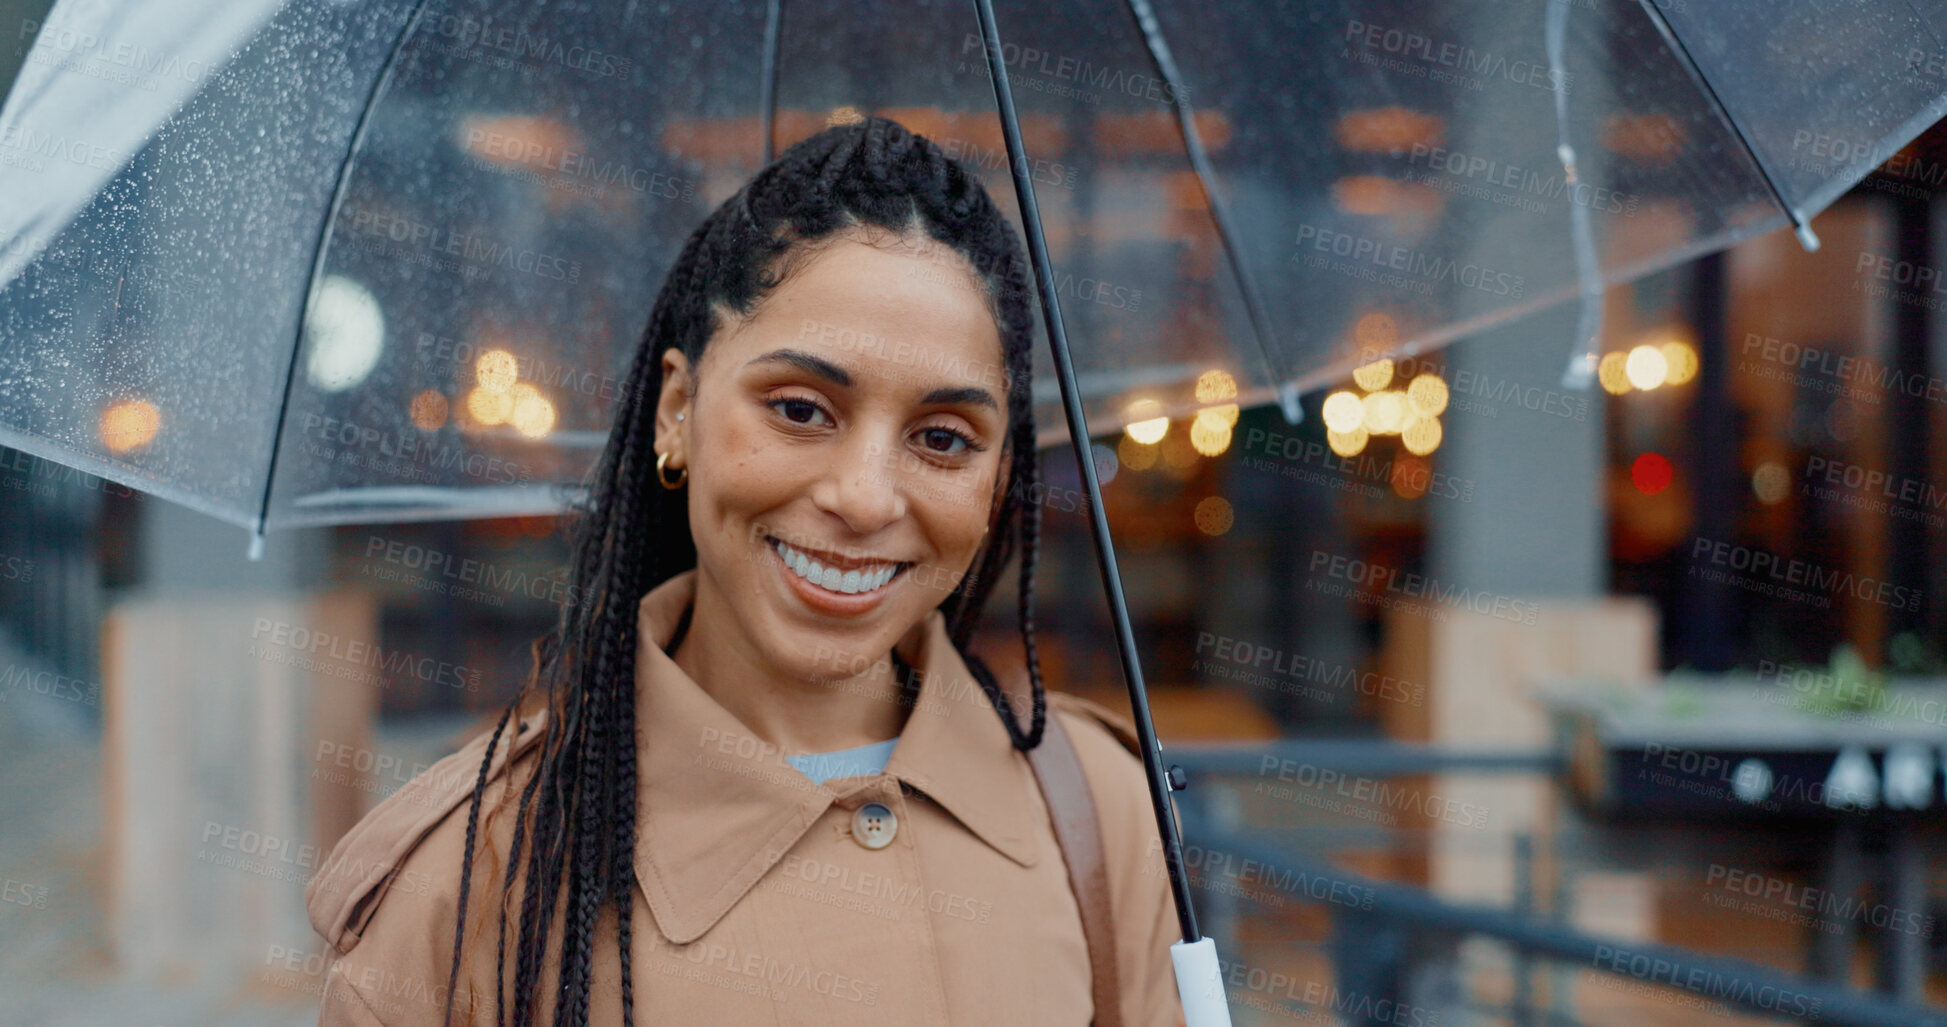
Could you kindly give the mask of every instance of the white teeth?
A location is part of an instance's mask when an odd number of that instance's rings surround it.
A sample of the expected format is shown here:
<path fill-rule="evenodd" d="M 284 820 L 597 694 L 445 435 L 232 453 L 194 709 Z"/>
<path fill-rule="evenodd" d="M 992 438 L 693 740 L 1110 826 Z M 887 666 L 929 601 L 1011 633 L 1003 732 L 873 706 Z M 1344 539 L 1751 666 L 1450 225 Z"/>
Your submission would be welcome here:
<path fill-rule="evenodd" d="M 873 591 L 885 585 L 898 569 L 896 565 L 881 565 L 874 569 L 864 571 L 854 570 L 841 572 L 836 567 L 826 567 L 815 560 L 779 541 L 774 545 L 787 566 L 801 577 L 828 590 L 845 594 L 854 594 Z"/>

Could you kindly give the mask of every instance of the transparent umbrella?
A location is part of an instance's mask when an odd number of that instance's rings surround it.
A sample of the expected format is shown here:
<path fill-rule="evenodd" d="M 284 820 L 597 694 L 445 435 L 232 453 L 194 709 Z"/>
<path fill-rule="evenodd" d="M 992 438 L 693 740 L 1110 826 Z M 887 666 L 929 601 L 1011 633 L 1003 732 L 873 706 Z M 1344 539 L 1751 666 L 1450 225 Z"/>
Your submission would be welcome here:
<path fill-rule="evenodd" d="M 36 27 L 0 127 L 0 441 L 253 528 L 542 513 L 562 509 L 605 438 L 619 381 L 660 276 L 692 225 L 774 153 L 844 106 L 897 117 L 982 171 L 1002 203 L 1018 203 L 974 8 L 965 4 L 549 5 L 390 0 L 318 3 L 63 1 Z M 1297 396 L 1379 355 L 1419 352 L 1539 307 L 1789 224 L 1798 228 L 1942 113 L 1941 20 L 1905 4 L 1829 18 L 1810 0 L 1747 6 L 1595 1 L 1495 2 L 1398 7 L 1384 3 L 997 5 L 1002 53 L 1089 432 L 1224 402 L 1277 402 L 1296 420 Z M 1068 437 L 1050 350 L 1038 348 L 1037 417 L 1045 444 Z M 1562 343 L 1571 378 L 1586 383 L 1592 328 Z"/>
<path fill-rule="evenodd" d="M 1215 406 L 1200 431 L 1226 433 L 1225 405 L 1276 402 L 1296 421 L 1299 395 L 1381 356 L 1416 354 L 1551 303 L 1581 297 L 1581 330 L 1561 343 L 1567 382 L 1588 386 L 1601 288 L 1784 226 L 1816 246 L 1810 218 L 1947 110 L 1947 12 L 1913 5 L 1709 4 L 1677 0 L 1488 0 L 1405 6 L 1377 0 L 1040 4 L 916 3 L 503 4 L 481 0 L 59 0 L 35 31 L 0 125 L 0 442 L 196 508 L 261 533 L 277 527 L 546 513 L 564 509 L 599 452 L 654 290 L 691 227 L 778 151 L 846 108 L 894 117 L 978 169 L 1021 219 L 1034 254 L 1048 344 L 1037 348 L 1036 407 L 1044 444 L 1081 437 Z M 1174 856 L 1175 831 L 1093 468 L 1079 460 L 1163 834 Z M 1198 939 L 1176 859 L 1171 859 L 1187 941 Z"/>

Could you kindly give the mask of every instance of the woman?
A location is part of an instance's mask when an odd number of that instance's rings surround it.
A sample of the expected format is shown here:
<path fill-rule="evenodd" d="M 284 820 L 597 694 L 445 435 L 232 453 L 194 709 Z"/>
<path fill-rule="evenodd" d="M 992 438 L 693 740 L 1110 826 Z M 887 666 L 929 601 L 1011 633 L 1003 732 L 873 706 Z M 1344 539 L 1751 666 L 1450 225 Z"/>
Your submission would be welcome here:
<path fill-rule="evenodd" d="M 791 148 L 709 216 L 688 240 L 659 292 L 575 537 L 575 602 L 535 651 L 546 703 L 530 683 L 495 727 L 386 800 L 344 838 L 306 891 L 313 922 L 338 953 L 323 998 L 322 1024 L 802 1024 L 1180 1024 L 1168 950 L 1178 935 L 1144 778 L 1119 717 L 1075 697 L 1043 693 L 1033 640 L 1032 594 L 1038 535 L 1027 268 L 1016 235 L 979 183 L 931 142 L 885 119 L 835 125 Z M 1029 762 L 1055 716 L 1077 755 L 1099 815 L 1120 1007 L 1095 1016 L 1089 948 L 1054 827 Z M 1020 613 L 1031 702 L 1025 727 L 993 673 L 964 648 L 1015 546 L 1022 547 Z"/>

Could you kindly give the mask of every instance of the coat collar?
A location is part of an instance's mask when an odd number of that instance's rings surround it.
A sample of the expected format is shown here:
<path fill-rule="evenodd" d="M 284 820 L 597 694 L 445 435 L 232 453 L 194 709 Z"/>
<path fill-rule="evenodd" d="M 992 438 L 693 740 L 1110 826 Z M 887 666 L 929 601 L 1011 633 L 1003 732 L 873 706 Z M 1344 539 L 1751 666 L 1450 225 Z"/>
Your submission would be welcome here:
<path fill-rule="evenodd" d="M 721 706 L 663 651 L 694 598 L 697 569 L 689 569 L 653 588 L 639 603 L 636 673 L 638 778 L 636 875 L 663 934 L 680 945 L 704 935 L 819 819 L 829 807 L 864 779 L 831 779 L 842 792 L 810 780 Z M 1026 756 L 1015 749 L 997 713 L 953 646 L 940 610 L 929 610 L 916 667 L 921 673 L 920 693 L 886 765 L 886 773 L 935 800 L 983 842 L 1022 866 L 1034 865 L 1039 851 L 1032 821 L 1034 781 Z"/>

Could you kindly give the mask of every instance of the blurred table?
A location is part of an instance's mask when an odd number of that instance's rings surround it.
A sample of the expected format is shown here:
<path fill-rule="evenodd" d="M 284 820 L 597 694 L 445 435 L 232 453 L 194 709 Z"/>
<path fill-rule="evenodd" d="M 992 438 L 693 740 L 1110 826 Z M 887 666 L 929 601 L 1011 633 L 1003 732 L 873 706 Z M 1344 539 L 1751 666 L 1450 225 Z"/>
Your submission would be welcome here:
<path fill-rule="evenodd" d="M 1918 833 L 1942 821 L 1947 809 L 1941 774 L 1947 767 L 1947 682 L 1897 679 L 1879 686 L 1807 670 L 1801 674 L 1689 676 L 1644 689 L 1622 690 L 1591 679 L 1557 679 L 1537 694 L 1551 715 L 1565 764 L 1567 789 L 1597 818 L 1619 826 L 1665 822 L 1743 822 L 1828 831 L 1823 888 L 1850 897 L 1868 880 L 1864 835 L 1869 830 L 1884 836 L 1887 852 L 1877 890 L 1889 907 L 1920 915 L 1928 908 L 1927 867 Z M 1882 990 L 1916 1001 L 1924 986 L 1927 933 L 1880 931 L 1879 960 Z M 1849 975 L 1855 925 L 1841 917 L 1842 930 L 1817 934 L 1808 971 L 1832 979 Z"/>

